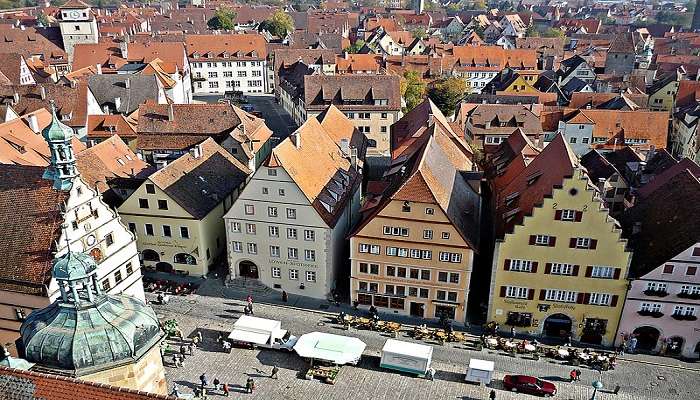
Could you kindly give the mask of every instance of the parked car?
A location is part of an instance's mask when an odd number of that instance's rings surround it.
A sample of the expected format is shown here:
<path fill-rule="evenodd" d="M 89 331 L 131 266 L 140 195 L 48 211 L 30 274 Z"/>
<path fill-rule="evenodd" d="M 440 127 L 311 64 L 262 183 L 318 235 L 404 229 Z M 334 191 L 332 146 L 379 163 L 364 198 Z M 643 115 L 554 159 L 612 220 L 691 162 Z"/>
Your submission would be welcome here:
<path fill-rule="evenodd" d="M 552 383 L 532 376 L 522 375 L 506 375 L 503 381 L 505 389 L 515 392 L 519 392 L 547 397 L 554 396 L 556 393 L 556 386 Z"/>
<path fill-rule="evenodd" d="M 254 106 L 250 104 L 242 104 L 240 108 L 244 111 L 249 112 L 249 113 L 254 111 Z"/>

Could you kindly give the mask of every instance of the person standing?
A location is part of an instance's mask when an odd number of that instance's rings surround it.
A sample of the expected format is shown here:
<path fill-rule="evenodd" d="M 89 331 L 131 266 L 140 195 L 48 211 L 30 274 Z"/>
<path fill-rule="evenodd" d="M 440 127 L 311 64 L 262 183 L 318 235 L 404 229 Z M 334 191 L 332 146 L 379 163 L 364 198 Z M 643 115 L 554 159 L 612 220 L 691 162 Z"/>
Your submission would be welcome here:
<path fill-rule="evenodd" d="M 176 385 L 175 386 L 174 384 L 173 389 L 171 393 L 171 396 L 178 398 L 180 397 L 180 394 Z"/>
<path fill-rule="evenodd" d="M 203 336 L 201 330 L 198 330 L 196 336 L 198 339 L 198 343 L 204 342 L 203 341 Z"/>
<path fill-rule="evenodd" d="M 218 390 L 219 388 L 220 380 L 219 382 L 218 378 L 214 378 L 213 382 L 214 388 L 214 390 Z"/>
<path fill-rule="evenodd" d="M 278 379 L 278 375 L 279 369 L 276 365 L 274 367 L 273 365 L 272 371 L 270 377 L 270 378 L 274 379 Z"/>
<path fill-rule="evenodd" d="M 496 398 L 496 394 L 495 390 L 491 390 L 491 391 L 489 395 L 489 399 L 491 400 L 495 400 Z"/>
<path fill-rule="evenodd" d="M 222 385 L 222 389 L 224 396 L 228 397 L 229 395 L 229 388 L 227 383 L 223 383 Z"/>
<path fill-rule="evenodd" d="M 208 381 L 205 373 L 204 373 L 200 375 L 200 379 L 202 391 L 208 384 Z"/>
<path fill-rule="evenodd" d="M 634 354 L 636 350 L 637 342 L 638 341 L 636 337 L 632 337 L 629 342 L 629 353 Z"/>
<path fill-rule="evenodd" d="M 430 381 L 434 381 L 435 370 L 433 368 L 429 368 L 427 371 L 427 377 Z"/>
<path fill-rule="evenodd" d="M 250 377 L 248 377 L 246 383 L 246 392 L 248 393 L 252 393 L 253 391 L 253 379 Z"/>
<path fill-rule="evenodd" d="M 283 291 L 282 294 L 282 301 L 286 303 L 287 301 L 288 303 L 288 295 L 286 291 Z"/>
<path fill-rule="evenodd" d="M 172 362 L 175 368 L 178 368 L 178 356 L 175 354 L 173 354 L 172 358 Z"/>
<path fill-rule="evenodd" d="M 513 326 L 510 329 L 511 338 L 515 338 L 515 330 Z"/>
<path fill-rule="evenodd" d="M 180 348 L 180 354 L 183 360 L 187 359 L 186 358 L 186 350 L 184 345 L 181 345 Z"/>

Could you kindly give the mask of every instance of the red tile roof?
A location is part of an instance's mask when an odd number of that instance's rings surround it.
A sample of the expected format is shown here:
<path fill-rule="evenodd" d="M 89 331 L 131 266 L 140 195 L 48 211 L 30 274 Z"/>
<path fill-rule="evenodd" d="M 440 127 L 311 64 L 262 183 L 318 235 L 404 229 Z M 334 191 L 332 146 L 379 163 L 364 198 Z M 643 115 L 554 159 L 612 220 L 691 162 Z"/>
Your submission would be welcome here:
<path fill-rule="evenodd" d="M 27 400 L 41 399 L 54 400 L 73 400 L 78 399 L 101 400 L 147 400 L 152 399 L 175 400 L 174 397 L 123 388 L 104 384 L 100 384 L 63 376 L 52 375 L 3 367 L 0 367 L 0 398 L 6 399 Z"/>
<path fill-rule="evenodd" d="M 267 56 L 266 42 L 263 36 L 258 34 L 227 34 L 215 35 L 187 35 L 185 39 L 185 46 L 188 57 L 194 61 L 221 60 L 235 59 L 254 60 L 264 60 Z"/>

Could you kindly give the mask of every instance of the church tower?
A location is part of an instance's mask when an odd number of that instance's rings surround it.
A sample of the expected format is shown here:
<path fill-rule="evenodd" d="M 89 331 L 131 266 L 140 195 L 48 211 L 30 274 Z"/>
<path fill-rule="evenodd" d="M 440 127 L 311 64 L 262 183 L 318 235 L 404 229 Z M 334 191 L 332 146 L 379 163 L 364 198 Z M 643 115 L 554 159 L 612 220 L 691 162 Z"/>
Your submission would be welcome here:
<path fill-rule="evenodd" d="M 87 43 L 98 43 L 98 30 L 97 23 L 91 12 L 91 7 L 87 4 L 80 0 L 69 0 L 60 7 L 60 20 L 59 24 L 64 47 L 64 49 L 68 55 L 72 63 L 74 48 L 76 44 Z"/>
<path fill-rule="evenodd" d="M 71 141 L 74 135 L 72 129 L 66 125 L 60 122 L 56 114 L 55 106 L 52 101 L 51 106 L 52 110 L 52 121 L 42 132 L 43 137 L 47 141 L 51 155 L 50 165 L 46 169 L 43 175 L 44 179 L 54 180 L 54 189 L 65 191 L 69 190 L 72 186 L 74 178 L 78 176 L 78 172 L 76 166 L 76 160 Z"/>

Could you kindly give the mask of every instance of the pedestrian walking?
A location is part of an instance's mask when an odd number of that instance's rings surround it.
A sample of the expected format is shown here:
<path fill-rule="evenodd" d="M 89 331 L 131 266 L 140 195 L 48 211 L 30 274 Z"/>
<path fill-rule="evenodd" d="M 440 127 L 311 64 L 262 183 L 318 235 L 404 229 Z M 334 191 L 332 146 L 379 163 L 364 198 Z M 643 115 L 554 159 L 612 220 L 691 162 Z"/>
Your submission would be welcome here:
<path fill-rule="evenodd" d="M 579 381 L 581 380 L 582 371 L 580 369 L 576 369 L 576 380 Z"/>
<path fill-rule="evenodd" d="M 178 398 L 179 398 L 180 394 L 176 385 L 175 386 L 174 384 L 173 389 L 171 393 L 171 396 Z"/>
<path fill-rule="evenodd" d="M 279 369 L 276 365 L 274 367 L 273 365 L 272 371 L 270 377 L 270 378 L 277 379 L 278 379 L 278 375 Z"/>
<path fill-rule="evenodd" d="M 429 368 L 427 371 L 427 378 L 432 381 L 434 381 L 435 370 L 433 368 Z"/>
<path fill-rule="evenodd" d="M 177 367 L 178 369 L 178 359 L 177 355 L 174 354 L 172 357 L 172 362 L 176 369 Z"/>
<path fill-rule="evenodd" d="M 628 352 L 632 354 L 634 354 L 636 350 L 637 342 L 638 341 L 636 337 L 632 337 L 629 341 L 629 345 Z"/>
<path fill-rule="evenodd" d="M 253 303 L 253 299 L 252 295 L 249 294 L 246 298 L 246 301 L 249 305 Z"/>
<path fill-rule="evenodd" d="M 198 343 L 204 342 L 203 341 L 203 336 L 201 331 L 199 330 L 198 329 L 196 336 L 198 339 Z"/>
<path fill-rule="evenodd" d="M 183 367 L 184 366 L 184 362 L 182 358 L 178 355 L 176 355 L 177 361 L 177 363 L 179 367 Z"/>
<path fill-rule="evenodd" d="M 248 308 L 251 315 L 254 315 L 253 307 L 253 303 L 252 302 L 248 304 Z"/>
<path fill-rule="evenodd" d="M 205 373 L 204 373 L 200 375 L 200 380 L 202 389 L 204 389 L 208 384 L 208 380 Z"/>
<path fill-rule="evenodd" d="M 572 345 L 572 340 L 570 332 L 568 335 L 567 333 L 566 340 L 566 346 L 570 346 L 569 347 Z"/>
<path fill-rule="evenodd" d="M 287 301 L 288 303 L 288 295 L 286 291 L 283 291 L 282 294 L 282 301 L 286 303 Z"/>
<path fill-rule="evenodd" d="M 496 398 L 496 394 L 495 390 L 491 390 L 491 391 L 489 395 L 489 399 L 491 400 L 495 400 Z"/>
<path fill-rule="evenodd" d="M 224 396 L 228 397 L 229 395 L 229 388 L 227 383 L 223 383 L 222 385 L 222 389 Z"/>
<path fill-rule="evenodd" d="M 218 344 L 222 344 L 224 337 L 222 333 L 219 333 L 217 337 L 217 342 Z"/>
<path fill-rule="evenodd" d="M 186 358 L 186 349 L 184 345 L 181 345 L 180 348 L 180 354 L 183 360 L 187 359 Z"/>
<path fill-rule="evenodd" d="M 222 345 L 224 352 L 229 353 L 231 352 L 231 344 L 229 341 L 225 340 L 224 340 Z"/>
<path fill-rule="evenodd" d="M 511 327 L 510 330 L 511 338 L 515 338 L 515 331 L 514 327 Z"/>
<path fill-rule="evenodd" d="M 577 380 L 577 374 L 575 369 L 574 369 L 570 371 L 570 382 L 573 382 Z"/>
<path fill-rule="evenodd" d="M 194 347 L 192 343 L 190 343 L 187 345 L 188 351 L 190 356 L 194 355 L 193 354 Z"/>
<path fill-rule="evenodd" d="M 193 337 L 191 343 L 196 347 L 198 347 L 201 341 L 200 340 L 198 336 L 194 336 L 196 337 Z"/>
<path fill-rule="evenodd" d="M 246 392 L 249 393 L 253 393 L 254 387 L 254 381 L 252 377 L 249 377 L 246 382 Z"/>
<path fill-rule="evenodd" d="M 214 390 L 219 390 L 219 386 L 220 382 L 218 379 L 219 378 L 214 378 L 213 382 L 214 388 Z"/>

